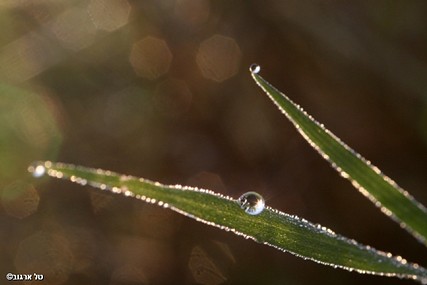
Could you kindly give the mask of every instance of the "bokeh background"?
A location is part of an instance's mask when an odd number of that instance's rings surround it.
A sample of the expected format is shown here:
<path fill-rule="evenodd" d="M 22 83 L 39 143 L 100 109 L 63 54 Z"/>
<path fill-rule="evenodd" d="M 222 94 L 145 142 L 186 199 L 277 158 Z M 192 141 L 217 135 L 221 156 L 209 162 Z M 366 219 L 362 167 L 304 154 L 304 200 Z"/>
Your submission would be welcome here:
<path fill-rule="evenodd" d="M 337 232 L 380 249 L 400 255 L 426 266 L 427 249 L 384 215 L 333 170 L 302 138 L 250 78 L 248 66 L 255 62 L 262 66 L 262 75 L 414 195 L 420 201 L 427 205 L 427 1 L 348 1 L 266 0 L 262 1 L 156 0 L 0 0 L 0 284 L 8 284 L 4 277 L 7 272 L 45 274 L 45 284 L 415 284 L 411 281 L 362 275 L 319 265 L 199 223 L 158 207 L 67 182 L 44 178 L 35 181 L 26 171 L 31 161 L 47 159 L 106 169 L 168 183 L 203 187 L 235 197 L 249 190 L 261 193 L 270 206 L 331 228 Z"/>

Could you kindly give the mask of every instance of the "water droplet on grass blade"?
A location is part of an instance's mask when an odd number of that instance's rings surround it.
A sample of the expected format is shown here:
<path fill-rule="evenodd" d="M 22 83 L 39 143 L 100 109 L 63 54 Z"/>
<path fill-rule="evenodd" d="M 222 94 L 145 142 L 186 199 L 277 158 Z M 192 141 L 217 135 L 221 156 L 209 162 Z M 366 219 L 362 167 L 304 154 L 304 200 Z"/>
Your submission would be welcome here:
<path fill-rule="evenodd" d="M 241 208 L 247 213 L 251 215 L 257 215 L 261 213 L 264 210 L 265 206 L 265 201 L 263 197 L 259 194 L 255 192 L 248 192 L 243 194 L 243 195 L 239 197 L 238 202 Z"/>
<path fill-rule="evenodd" d="M 40 163 L 34 163 L 28 167 L 28 170 L 31 174 L 32 172 L 33 177 L 38 178 L 44 175 L 46 171 L 46 169 L 44 165 Z"/>
<path fill-rule="evenodd" d="M 258 64 L 252 64 L 249 69 L 251 73 L 256 74 L 258 74 L 260 72 L 261 68 Z"/>

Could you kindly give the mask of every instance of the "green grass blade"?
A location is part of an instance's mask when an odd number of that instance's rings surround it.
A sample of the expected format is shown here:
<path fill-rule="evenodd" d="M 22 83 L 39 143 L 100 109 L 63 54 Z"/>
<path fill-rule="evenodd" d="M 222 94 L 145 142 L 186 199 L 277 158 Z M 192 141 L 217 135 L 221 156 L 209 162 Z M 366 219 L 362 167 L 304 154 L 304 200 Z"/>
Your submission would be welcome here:
<path fill-rule="evenodd" d="M 315 261 L 323 264 L 358 272 L 386 276 L 394 276 L 422 281 L 427 280 L 427 270 L 419 265 L 411 263 L 400 257 L 394 257 L 389 253 L 382 252 L 360 244 L 355 241 L 336 234 L 328 229 L 299 218 L 268 207 L 258 215 L 249 215 L 243 210 L 235 199 L 215 193 L 211 191 L 177 185 L 169 186 L 137 177 L 122 175 L 109 171 L 87 168 L 62 163 L 40 162 L 29 167 L 31 173 L 37 178 L 45 173 L 52 177 L 64 179 L 83 185 L 90 185 L 97 188 L 135 198 L 170 209 L 199 221 L 273 247 L 282 251 L 289 252 L 303 258 Z"/>
<path fill-rule="evenodd" d="M 353 185 L 357 189 L 377 206 L 384 213 L 399 223 L 401 227 L 405 228 L 414 236 L 427 246 L 427 212 L 426 208 L 415 200 L 410 194 L 399 187 L 396 183 L 386 176 L 376 167 L 353 150 L 323 126 L 316 121 L 299 106 L 265 80 L 258 74 L 260 67 L 254 64 L 250 69 L 252 76 L 256 82 L 294 125 L 303 137 L 308 141 L 311 146 L 321 154 L 324 159 L 328 160 L 337 171 L 345 178 L 349 179 Z"/>

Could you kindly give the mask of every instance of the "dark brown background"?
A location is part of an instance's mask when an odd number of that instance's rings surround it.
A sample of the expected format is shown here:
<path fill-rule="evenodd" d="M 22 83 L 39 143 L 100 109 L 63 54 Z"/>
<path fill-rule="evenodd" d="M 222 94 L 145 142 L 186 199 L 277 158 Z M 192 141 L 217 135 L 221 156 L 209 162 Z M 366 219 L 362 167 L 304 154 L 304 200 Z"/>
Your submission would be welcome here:
<path fill-rule="evenodd" d="M 155 206 L 65 182 L 44 178 L 36 182 L 25 170 L 31 161 L 49 159 L 101 168 L 144 177 L 166 183 L 205 187 L 235 197 L 249 190 L 260 192 L 270 206 L 331 228 L 335 231 L 364 243 L 426 265 L 426 249 L 341 178 L 300 136 L 249 77 L 248 66 L 255 61 L 262 66 L 262 75 L 355 149 L 368 158 L 423 203 L 427 203 L 426 109 L 427 53 L 427 3 L 423 1 L 224 1 L 193 0 L 128 1 L 120 0 L 66 1 L 4 1 L 0 2 L 0 79 L 4 84 L 0 94 L 0 168 L 1 205 L 0 210 L 0 284 L 7 272 L 45 274 L 45 284 L 244 284 L 415 284 L 411 281 L 360 275 L 315 264 L 208 226 Z"/>

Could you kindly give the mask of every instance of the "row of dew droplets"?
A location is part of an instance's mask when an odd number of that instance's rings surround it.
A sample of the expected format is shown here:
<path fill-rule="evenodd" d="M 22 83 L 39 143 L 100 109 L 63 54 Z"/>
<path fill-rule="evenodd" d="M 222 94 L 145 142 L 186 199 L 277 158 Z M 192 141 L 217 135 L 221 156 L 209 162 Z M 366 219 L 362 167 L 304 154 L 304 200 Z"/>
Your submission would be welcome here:
<path fill-rule="evenodd" d="M 335 268 L 340 268 L 351 271 L 355 270 L 359 273 L 366 274 L 366 273 L 384 276 L 396 276 L 402 278 L 409 278 L 418 281 L 423 284 L 427 284 L 427 279 L 425 270 L 417 264 L 408 264 L 408 262 L 400 256 L 394 256 L 390 253 L 385 253 L 372 248 L 368 246 L 364 247 L 353 240 L 337 235 L 331 230 L 321 226 L 322 225 L 314 225 L 318 230 L 325 233 L 345 240 L 350 243 L 378 254 L 386 256 L 388 258 L 392 258 L 394 263 L 399 267 L 404 266 L 408 266 L 419 271 L 418 275 L 413 275 L 390 273 L 372 272 L 364 270 L 360 270 L 344 266 L 325 263 L 323 264 L 332 266 Z M 297 124 L 296 128 L 309 143 L 314 148 L 323 156 L 323 158 L 330 162 L 335 169 L 339 172 L 342 177 L 350 179 L 349 175 L 345 172 L 332 161 L 330 160 L 329 156 L 323 153 L 300 128 Z M 352 180 L 354 186 L 366 196 L 375 202 L 376 206 L 381 203 L 377 201 L 363 188 L 358 185 L 354 185 L 358 183 Z M 256 75 L 261 71 L 261 67 L 257 64 L 254 63 L 248 68 L 252 75 Z M 378 168 L 372 166 L 370 162 L 366 160 L 366 163 L 373 168 L 375 172 L 382 175 L 385 180 L 393 185 L 398 186 L 390 179 L 381 173 Z M 365 160 L 359 154 L 355 152 L 343 143 L 334 135 L 327 130 L 326 131 L 361 159 Z M 261 85 L 261 87 L 285 115 L 288 116 L 266 90 Z M 246 204 L 240 202 L 242 198 L 251 191 L 242 195 L 242 197 L 238 200 L 241 204 L 241 206 L 247 213 L 251 214 L 245 206 Z M 388 216 L 393 216 L 389 210 L 381 206 L 381 211 L 385 212 Z M 314 119 L 303 110 L 300 106 L 296 105 L 301 111 L 314 121 Z M 280 250 L 285 251 L 284 249 L 268 243 L 264 243 Z M 296 218 L 303 220 L 304 223 L 299 225 L 303 227 L 305 223 L 312 224 L 298 217 Z M 400 223 L 402 227 L 406 228 L 406 224 Z M 295 253 L 291 253 L 306 259 L 308 259 Z M 308 258 L 316 262 L 324 263 L 310 258 Z M 323 130 L 324 128 L 323 124 L 319 124 Z M 405 196 L 410 196 L 405 190 Z M 383 260 L 379 258 L 378 262 L 383 262 Z M 260 84 L 256 81 L 258 85 Z"/>
<path fill-rule="evenodd" d="M 263 197 L 259 194 L 255 192 L 247 192 L 240 196 L 237 201 L 240 207 L 247 213 L 251 215 L 257 215 L 261 213 L 265 208 L 265 201 Z M 48 175 L 53 176 L 58 178 L 62 178 L 62 174 L 58 171 L 50 169 L 52 167 L 52 163 L 48 161 L 44 162 L 36 162 L 32 164 L 28 167 L 28 171 L 36 178 L 39 178 L 45 175 L 48 168 Z M 71 181 L 83 185 L 87 185 L 87 180 L 73 176 L 68 179 Z M 118 189 L 117 187 L 113 187 L 112 192 L 117 193 L 124 191 L 125 196 L 134 196 L 132 192 L 126 190 L 126 188 L 122 189 Z M 91 185 L 104 190 L 108 187 L 105 184 L 101 185 L 92 185 L 98 183 L 90 183 Z M 127 176 L 120 177 L 122 181 L 129 179 L 131 178 Z M 155 199 L 150 199 L 146 202 L 155 202 Z M 165 206 L 162 201 L 160 206 Z"/>
<path fill-rule="evenodd" d="M 372 272 L 349 267 L 325 263 L 306 256 L 302 256 L 294 252 L 290 252 L 305 259 L 310 259 L 314 261 L 351 271 L 355 270 L 361 273 L 366 273 L 387 276 L 395 276 L 414 279 L 424 284 L 427 284 L 427 274 L 424 269 L 416 264 L 408 264 L 405 259 L 398 256 L 393 258 L 390 253 L 383 253 L 369 247 L 365 247 L 352 240 L 349 240 L 319 225 L 314 225 L 307 221 L 298 217 L 292 216 L 298 223 L 328 235 L 341 239 L 346 239 L 347 243 L 352 243 L 358 246 L 362 249 L 368 250 L 385 257 L 393 259 L 393 263 L 398 267 L 402 266 L 415 269 L 415 275 L 390 273 Z M 103 190 L 109 190 L 115 193 L 120 193 L 126 196 L 131 196 L 149 203 L 156 204 L 165 208 L 170 208 L 177 212 L 195 219 L 209 225 L 215 226 L 227 231 L 231 231 L 246 238 L 254 238 L 245 234 L 225 226 L 215 224 L 202 218 L 196 217 L 180 209 L 162 202 L 155 199 L 151 199 L 145 196 L 135 195 L 125 187 L 120 188 L 107 185 L 92 181 L 88 181 L 87 184 Z M 76 167 L 71 165 L 67 165 L 60 163 L 54 163 L 47 161 L 34 163 L 28 167 L 28 171 L 36 178 L 42 177 L 46 173 L 52 177 L 66 179 L 79 184 L 86 185 L 86 180 L 75 176 L 68 177 L 54 168 L 61 167 Z M 242 210 L 249 215 L 258 215 L 266 209 L 264 198 L 259 194 L 255 192 L 246 192 L 235 200 Z M 100 175 L 113 175 L 114 173 L 97 169 L 88 169 L 81 167 L 76 168 L 95 172 Z M 124 182 L 128 180 L 137 179 L 134 177 L 124 175 L 120 177 L 120 181 Z M 264 244 L 271 246 L 282 251 L 288 251 L 277 245 L 264 242 Z M 189 190 L 204 192 L 190 187 L 175 187 L 176 189 Z M 288 215 L 277 210 L 271 209 L 267 207 L 273 213 L 284 215 Z M 207 194 L 218 195 L 218 194 L 206 190 Z M 380 258 L 379 262 L 386 261 Z M 153 183 L 160 186 L 160 183 Z M 141 178 L 140 181 L 146 181 Z"/>
<path fill-rule="evenodd" d="M 68 177 L 64 177 L 63 173 L 59 171 L 50 168 L 54 165 L 52 165 L 52 162 L 48 161 L 44 161 L 46 162 L 35 162 L 30 165 L 27 170 L 31 173 L 33 177 L 38 178 L 40 178 L 46 174 L 49 176 L 61 179 L 66 178 L 72 182 L 85 186 L 88 183 L 87 180 L 79 177 L 74 176 Z"/>
<path fill-rule="evenodd" d="M 184 210 L 159 200 L 142 195 L 136 194 L 136 195 L 125 186 L 118 187 L 84 179 L 73 175 L 69 176 L 58 170 L 58 168 L 75 169 L 92 172 L 102 176 L 109 176 L 115 174 L 110 171 L 82 167 L 69 164 L 59 163 L 55 163 L 48 161 L 40 162 L 42 161 L 31 164 L 28 168 L 28 170 L 35 178 L 39 178 L 46 174 L 51 177 L 68 180 L 81 185 L 87 185 L 103 190 L 107 190 L 117 194 L 122 194 L 126 196 L 135 198 L 151 204 L 156 204 L 164 208 L 169 208 L 174 211 L 208 225 L 214 226 L 226 231 L 231 231 L 248 239 L 255 239 L 251 236 L 239 232 L 232 228 L 211 222 L 211 221 L 192 215 Z M 225 199 L 235 201 L 248 215 L 259 215 L 265 208 L 265 201 L 262 196 L 255 192 L 248 192 L 244 194 L 236 200 L 230 197 L 221 195 L 210 190 L 201 189 L 193 187 L 177 185 L 170 185 L 169 187 L 178 190 L 199 192 L 217 196 Z M 162 184 L 158 182 L 149 181 L 142 178 L 137 179 L 141 182 L 151 183 L 157 187 L 162 187 Z M 120 178 L 120 182 L 125 182 L 125 181 L 138 178 L 121 174 Z"/>
<path fill-rule="evenodd" d="M 80 177 L 73 175 L 69 177 L 57 169 L 57 167 L 76 168 L 82 170 L 94 172 L 98 175 L 106 175 L 108 176 L 114 174 L 110 171 L 106 171 L 99 169 L 92 169 L 59 163 L 53 163 L 49 161 L 43 162 L 35 162 L 28 167 L 28 171 L 36 178 L 39 178 L 46 174 L 51 177 L 68 180 L 81 185 L 87 185 L 103 190 L 107 190 L 117 194 L 122 194 L 126 196 L 135 198 L 151 204 L 157 204 L 164 208 L 169 208 L 185 216 L 192 218 L 209 225 L 218 227 L 223 230 L 227 231 L 231 231 L 248 239 L 249 238 L 254 239 L 252 237 L 228 227 L 216 224 L 198 217 L 194 216 L 186 211 L 159 200 L 142 195 L 136 195 L 125 186 L 119 187 L 93 181 L 88 181 Z M 244 212 L 250 215 L 259 215 L 265 208 L 265 200 L 261 195 L 255 192 L 247 192 L 240 196 L 236 201 L 237 203 Z M 178 190 L 189 191 L 194 191 L 219 196 L 225 199 L 234 200 L 230 197 L 227 197 L 209 190 L 201 189 L 191 187 L 176 185 L 170 186 L 170 187 Z M 120 178 L 120 183 L 135 178 L 130 176 L 122 175 Z M 152 182 L 155 186 L 159 187 L 163 186 L 160 182 Z M 139 181 L 144 182 L 150 182 L 140 177 Z"/>
<path fill-rule="evenodd" d="M 126 186 L 120 187 L 112 187 L 105 184 L 87 180 L 73 175 L 69 177 L 64 177 L 64 174 L 60 171 L 51 168 L 56 168 L 49 160 L 44 162 L 35 162 L 28 167 L 28 171 L 36 178 L 40 178 L 46 174 L 52 177 L 61 179 L 63 178 L 75 183 L 82 185 L 88 184 L 93 187 L 103 190 L 108 190 L 114 193 L 136 198 L 152 204 L 157 204 L 165 208 L 169 207 L 168 203 L 164 203 L 163 201 L 157 201 L 156 199 L 147 197 L 144 195 L 136 195 L 132 192 L 128 190 Z M 265 201 L 262 196 L 255 192 L 247 192 L 240 197 L 237 202 L 242 209 L 247 213 L 251 215 L 258 215 L 265 209 Z M 182 187 L 179 185 L 174 185 L 173 189 L 190 190 L 214 194 L 211 190 L 198 189 L 190 187 Z M 111 171 L 106 171 L 99 169 L 93 169 L 94 172 L 99 175 L 112 175 Z M 133 178 L 130 176 L 122 175 L 119 181 L 124 182 Z M 172 209 L 189 217 L 196 218 L 183 211 L 176 209 Z M 160 187 L 162 184 L 154 182 L 155 185 Z M 140 181 L 145 181 L 141 177 Z M 56 163 L 58 166 L 60 163 Z"/>
<path fill-rule="evenodd" d="M 329 236 L 343 240 L 350 244 L 356 245 L 363 250 L 367 250 L 384 257 L 391 258 L 397 267 L 406 266 L 408 262 L 400 256 L 393 257 L 391 253 L 385 253 L 372 248 L 369 246 L 363 246 L 359 244 L 354 240 L 340 236 L 331 230 L 318 224 L 314 225 L 306 220 L 295 216 L 291 216 L 295 219 L 298 220 L 301 226 L 312 229 Z M 259 215 L 266 207 L 264 198 L 259 194 L 253 191 L 242 194 L 237 200 L 239 205 L 248 215 Z M 362 274 L 372 274 L 391 277 L 396 276 L 396 277 L 413 279 L 419 281 L 423 284 L 427 284 L 427 278 L 422 277 L 415 275 L 376 272 L 367 270 L 363 270 L 346 266 L 329 263 L 306 257 L 293 252 L 289 252 L 304 259 L 308 259 L 322 264 L 331 266 L 335 268 L 339 268 L 347 270 L 351 272 L 354 270 Z M 286 252 L 287 251 L 280 247 L 266 242 L 265 244 Z M 414 269 L 419 269 L 418 264 L 411 264 L 408 265 Z M 284 214 L 276 210 L 275 213 Z M 385 260 L 379 259 L 378 262 L 382 262 Z M 253 68 L 257 69 L 257 65 Z M 423 273 L 421 269 L 420 274 Z"/>
<path fill-rule="evenodd" d="M 134 197 L 136 198 L 152 204 L 157 204 L 167 209 L 169 206 L 168 204 L 161 201 L 157 201 L 156 199 L 147 197 L 143 195 L 136 195 L 125 186 L 121 186 L 119 187 L 93 181 L 89 181 L 83 178 L 73 175 L 69 176 L 65 175 L 61 171 L 54 169 L 58 166 L 77 168 L 83 168 L 72 165 L 68 165 L 61 163 L 53 163 L 49 161 L 44 162 L 34 162 L 28 167 L 28 171 L 36 178 L 40 178 L 46 174 L 51 177 L 68 180 L 71 182 L 79 184 L 83 186 L 88 185 L 103 190 L 107 190 L 113 193 L 120 194 L 129 197 Z M 97 175 L 101 175 L 110 176 L 114 174 L 111 171 L 99 169 L 91 169 L 87 168 L 86 171 L 90 171 L 96 173 Z M 120 182 L 127 182 L 125 181 L 135 178 L 131 176 L 123 175 L 120 178 Z M 145 181 L 141 177 L 140 181 Z"/>
<path fill-rule="evenodd" d="M 415 229 L 404 222 L 389 209 L 384 205 L 369 191 L 365 187 L 361 185 L 352 177 L 331 159 L 328 154 L 316 144 L 308 134 L 295 120 L 276 100 L 265 87 L 264 84 L 266 85 L 280 94 L 292 105 L 306 116 L 310 120 L 319 127 L 334 140 L 339 143 L 342 147 L 360 160 L 380 177 L 384 181 L 394 188 L 407 199 L 417 208 L 422 212 L 427 213 L 427 208 L 419 202 L 406 191 L 396 184 L 396 182 L 381 172 L 379 168 L 371 164 L 371 162 L 355 151 L 329 130 L 325 128 L 325 126 L 317 121 L 301 107 L 262 78 L 262 83 L 255 76 L 260 72 L 261 68 L 258 64 L 252 64 L 249 69 L 256 83 L 268 96 L 279 109 L 294 125 L 297 130 L 310 145 L 326 160 L 330 163 L 335 170 L 344 178 L 349 180 L 355 188 L 377 206 L 382 212 L 393 220 L 399 223 L 399 225 L 410 233 L 422 243 L 426 244 L 426 238 Z"/>

